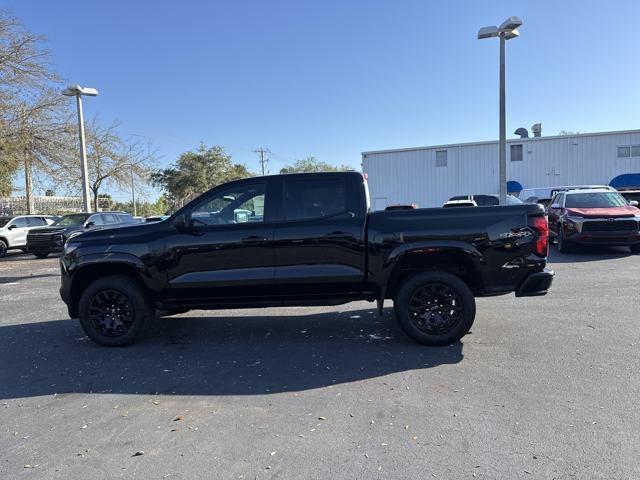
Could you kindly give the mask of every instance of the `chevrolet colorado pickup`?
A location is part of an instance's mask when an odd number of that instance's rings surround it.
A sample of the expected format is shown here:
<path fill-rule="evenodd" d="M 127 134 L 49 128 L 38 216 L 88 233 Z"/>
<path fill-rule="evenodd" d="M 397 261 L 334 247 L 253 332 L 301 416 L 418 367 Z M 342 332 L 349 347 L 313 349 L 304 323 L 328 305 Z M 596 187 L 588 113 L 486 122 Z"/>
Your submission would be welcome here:
<path fill-rule="evenodd" d="M 129 344 L 139 337 L 159 312 L 178 313 L 193 309 L 208 309 L 302 305 L 336 305 L 358 300 L 376 301 L 380 313 L 385 299 L 393 299 L 397 322 L 410 337 L 426 345 L 445 345 L 462 338 L 469 330 L 475 318 L 475 297 L 514 293 L 518 296 L 545 295 L 552 282 L 553 272 L 545 268 L 548 249 L 548 229 L 543 210 L 538 204 L 450 209 L 437 208 L 371 212 L 366 177 L 356 172 L 270 175 L 236 181 L 213 188 L 163 221 L 83 233 L 67 240 L 61 260 L 61 294 L 71 318 L 78 318 L 86 334 L 97 343 L 110 346 Z"/>

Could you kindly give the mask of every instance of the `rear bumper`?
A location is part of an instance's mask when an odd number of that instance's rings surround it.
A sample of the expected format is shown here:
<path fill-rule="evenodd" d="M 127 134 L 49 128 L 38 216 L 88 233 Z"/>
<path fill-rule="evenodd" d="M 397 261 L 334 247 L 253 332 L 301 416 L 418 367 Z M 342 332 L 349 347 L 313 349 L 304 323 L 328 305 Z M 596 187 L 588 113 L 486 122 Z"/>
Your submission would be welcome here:
<path fill-rule="evenodd" d="M 554 276 L 554 271 L 550 269 L 546 268 L 542 271 L 529 274 L 516 290 L 515 295 L 517 297 L 546 295 L 552 283 Z"/>

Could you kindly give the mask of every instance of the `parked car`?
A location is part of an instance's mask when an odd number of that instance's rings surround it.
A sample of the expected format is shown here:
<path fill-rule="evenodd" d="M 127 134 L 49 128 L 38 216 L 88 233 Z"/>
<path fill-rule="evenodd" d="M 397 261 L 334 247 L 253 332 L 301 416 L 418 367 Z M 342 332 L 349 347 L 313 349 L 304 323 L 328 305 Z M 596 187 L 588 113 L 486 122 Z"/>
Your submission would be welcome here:
<path fill-rule="evenodd" d="M 542 208 L 535 205 L 489 207 L 473 212 L 442 208 L 370 212 L 365 178 L 357 172 L 335 172 L 280 175 L 250 178 L 221 185 L 196 198 L 165 221 L 133 225 L 112 230 L 86 232 L 67 241 L 61 261 L 61 296 L 71 318 L 78 318 L 86 334 L 97 343 L 108 346 L 129 344 L 141 335 L 158 311 L 181 312 L 191 309 L 206 309 L 306 305 L 336 305 L 357 300 L 376 301 L 380 313 L 385 299 L 393 299 L 396 317 L 404 331 L 416 341 L 429 345 L 447 345 L 466 335 L 475 318 L 475 296 L 491 296 L 515 292 L 516 296 L 545 295 L 552 282 L 553 272 L 545 268 L 548 249 L 548 229 Z M 250 215 L 236 216 L 237 209 L 250 211 Z"/>
<path fill-rule="evenodd" d="M 0 257 L 4 257 L 9 249 L 20 249 L 26 252 L 27 250 L 26 243 L 27 233 L 34 228 L 50 225 L 54 222 L 53 217 L 46 215 L 24 215 L 12 217 L 8 216 L 0 217 Z"/>
<path fill-rule="evenodd" d="M 640 233 L 639 228 L 640 212 L 635 201 L 630 204 L 619 192 L 608 189 L 580 189 L 559 192 L 555 195 L 548 209 L 548 217 L 550 233 L 553 238 L 557 239 L 559 251 L 563 253 L 569 252 L 573 246 L 578 244 L 593 245 L 628 246 L 633 253 L 640 253 Z"/>
<path fill-rule="evenodd" d="M 525 203 L 537 203 L 541 205 L 546 209 L 548 208 L 554 195 L 559 192 L 578 189 L 606 189 L 612 191 L 616 191 L 612 187 L 601 185 L 575 185 L 571 186 L 541 187 L 523 189 L 519 194 L 518 198 Z"/>
<path fill-rule="evenodd" d="M 640 189 L 635 188 L 637 189 L 620 189 L 618 190 L 621 195 L 629 202 L 633 201 L 638 202 L 640 202 Z"/>
<path fill-rule="evenodd" d="M 499 196 L 497 195 L 477 194 L 479 195 L 460 195 L 451 197 L 448 201 L 472 201 L 476 203 L 476 206 L 495 206 L 499 205 Z M 507 202 L 507 205 L 512 205 L 524 203 L 522 201 L 513 195 L 507 194 L 506 198 Z"/>
<path fill-rule="evenodd" d="M 417 204 L 416 203 L 413 203 L 409 204 L 396 204 L 390 205 L 385 208 L 386 211 L 403 210 L 412 210 L 418 208 Z"/>
<path fill-rule="evenodd" d="M 160 215 L 158 216 L 152 216 L 146 217 L 145 222 L 154 222 L 163 221 L 169 218 L 169 216 L 167 215 Z"/>
<path fill-rule="evenodd" d="M 450 200 L 446 202 L 442 205 L 442 208 L 446 208 L 469 207 L 474 207 L 478 206 L 476 202 L 470 198 L 462 200 L 463 199 L 457 200 Z"/>
<path fill-rule="evenodd" d="M 48 227 L 32 229 L 26 236 L 26 246 L 29 252 L 40 258 L 44 258 L 53 252 L 60 252 L 68 239 L 87 231 L 91 229 L 102 229 L 108 227 L 119 226 L 138 222 L 129 214 L 122 212 L 102 212 L 98 213 L 79 213 L 66 215 L 60 218 Z"/>

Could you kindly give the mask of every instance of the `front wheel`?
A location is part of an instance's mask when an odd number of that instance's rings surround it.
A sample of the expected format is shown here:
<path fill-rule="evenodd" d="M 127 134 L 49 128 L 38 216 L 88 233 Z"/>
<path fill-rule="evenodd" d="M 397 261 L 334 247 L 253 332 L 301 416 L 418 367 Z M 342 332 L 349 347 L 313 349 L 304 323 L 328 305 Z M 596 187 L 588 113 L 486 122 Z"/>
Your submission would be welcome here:
<path fill-rule="evenodd" d="M 134 342 L 147 328 L 155 316 L 155 310 L 142 287 L 136 279 L 125 275 L 111 275 L 100 279 L 90 284 L 82 294 L 79 303 L 79 320 L 84 331 L 96 343 L 107 346 L 123 346 Z"/>
<path fill-rule="evenodd" d="M 406 334 L 418 342 L 427 345 L 447 345 L 459 340 L 469 331 L 474 321 L 476 308 L 473 294 L 465 282 L 455 275 L 443 272 L 427 272 L 410 277 L 400 288 L 394 302 L 395 315 L 401 327 Z"/>
<path fill-rule="evenodd" d="M 563 230 L 561 225 L 558 225 L 558 235 L 557 239 L 558 245 L 558 250 L 559 252 L 564 254 L 569 253 L 571 252 L 571 248 L 569 244 L 567 242 L 565 238 Z"/>
<path fill-rule="evenodd" d="M 7 243 L 3 240 L 0 240 L 0 258 L 4 257 L 6 255 L 8 247 Z"/>

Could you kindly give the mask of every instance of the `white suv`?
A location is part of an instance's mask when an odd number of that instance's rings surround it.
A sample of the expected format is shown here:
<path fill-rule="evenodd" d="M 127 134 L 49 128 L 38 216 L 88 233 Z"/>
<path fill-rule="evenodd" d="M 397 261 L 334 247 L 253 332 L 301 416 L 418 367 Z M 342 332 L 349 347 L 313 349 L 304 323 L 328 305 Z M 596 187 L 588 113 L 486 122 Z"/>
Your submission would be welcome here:
<path fill-rule="evenodd" d="M 5 256 L 8 249 L 21 249 L 26 252 L 26 239 L 28 231 L 33 228 L 51 225 L 55 221 L 54 217 L 43 215 L 25 215 L 13 217 L 0 217 L 0 257 Z"/>

